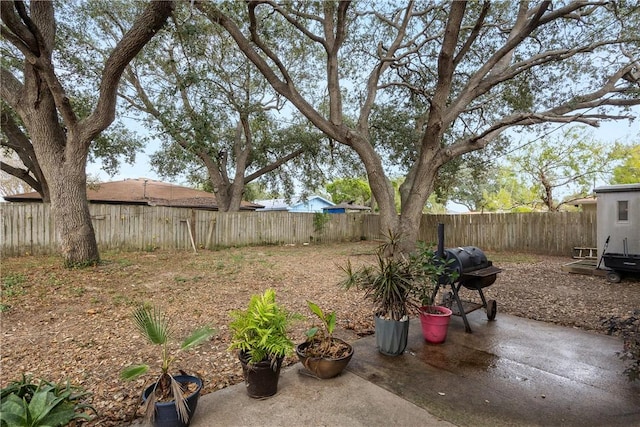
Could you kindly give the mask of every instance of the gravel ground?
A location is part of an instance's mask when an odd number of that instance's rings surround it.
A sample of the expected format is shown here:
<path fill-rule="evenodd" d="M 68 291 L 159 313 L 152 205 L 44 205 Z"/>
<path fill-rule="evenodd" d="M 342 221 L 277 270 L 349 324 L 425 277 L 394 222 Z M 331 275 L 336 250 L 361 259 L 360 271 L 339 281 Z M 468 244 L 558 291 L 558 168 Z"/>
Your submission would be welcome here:
<path fill-rule="evenodd" d="M 5 386 L 25 373 L 53 381 L 69 381 L 90 391 L 100 416 L 89 425 L 114 426 L 138 416 L 139 394 L 152 379 L 150 375 L 131 383 L 119 379 L 119 372 L 128 365 L 138 363 L 157 363 L 160 354 L 137 335 L 130 318 L 131 310 L 141 302 L 155 302 L 171 316 L 177 342 L 197 326 L 209 323 L 217 329 L 217 335 L 195 351 L 180 354 L 175 366 L 205 379 L 205 394 L 242 381 L 241 368 L 234 355 L 227 350 L 229 311 L 245 307 L 251 295 L 270 287 L 276 289 L 278 301 L 289 310 L 303 314 L 307 319 L 296 323 L 291 331 L 294 341 L 301 342 L 312 321 L 305 300 L 313 300 L 324 309 L 337 311 L 340 334 L 352 338 L 373 333 L 372 308 L 359 292 L 342 290 L 336 286 L 342 276 L 340 267 L 349 259 L 355 264 L 373 261 L 376 244 L 372 242 L 323 245 L 235 248 L 217 251 L 175 252 L 102 253 L 104 263 L 94 268 L 67 271 L 58 257 L 34 257 L 6 258 L 2 260 L 2 329 L 0 386 Z M 601 277 L 564 273 L 560 267 L 572 259 L 525 254 L 486 253 L 495 265 L 503 269 L 494 285 L 485 289 L 486 297 L 498 301 L 498 318 L 503 313 L 604 333 L 603 317 L 622 316 L 640 307 L 640 280 L 630 280 L 613 285 Z M 478 293 L 471 293 L 463 298 L 475 297 Z"/>

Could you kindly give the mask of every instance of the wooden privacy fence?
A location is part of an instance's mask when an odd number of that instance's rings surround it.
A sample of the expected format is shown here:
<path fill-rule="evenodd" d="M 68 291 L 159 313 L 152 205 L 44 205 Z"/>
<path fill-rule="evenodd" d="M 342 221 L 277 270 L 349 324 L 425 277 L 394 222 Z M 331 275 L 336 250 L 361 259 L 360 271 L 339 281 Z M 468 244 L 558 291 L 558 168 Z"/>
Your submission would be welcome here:
<path fill-rule="evenodd" d="M 99 249 L 141 250 L 168 249 L 192 250 L 202 248 L 271 244 L 301 244 L 309 242 L 332 242 L 381 239 L 379 215 L 354 213 L 328 215 L 326 223 L 313 213 L 265 212 L 249 212 L 227 213 L 180 208 L 127 205 L 112 205 L 90 204 L 90 209 Z M 544 253 L 569 256 L 575 246 L 596 247 L 596 218 L 594 213 L 508 213 L 437 215 L 422 215 L 420 239 L 429 242 L 437 242 L 437 223 L 445 223 L 445 242 L 447 247 L 460 246 L 478 246 L 484 250 Z M 1 203 L 0 208 L 2 214 L 1 235 L 3 256 L 56 253 L 58 249 L 55 227 L 48 204 L 36 203 L 15 204 Z"/>

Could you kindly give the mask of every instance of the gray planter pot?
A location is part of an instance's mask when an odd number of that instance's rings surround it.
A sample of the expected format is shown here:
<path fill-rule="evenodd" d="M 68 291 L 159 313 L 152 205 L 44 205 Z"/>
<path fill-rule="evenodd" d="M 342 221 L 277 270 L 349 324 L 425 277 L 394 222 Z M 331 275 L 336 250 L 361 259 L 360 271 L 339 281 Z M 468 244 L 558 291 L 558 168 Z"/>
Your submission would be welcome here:
<path fill-rule="evenodd" d="M 409 322 L 408 320 L 404 321 L 386 320 L 375 315 L 375 326 L 376 344 L 380 352 L 385 355 L 394 356 L 401 355 L 406 348 L 408 339 Z"/>

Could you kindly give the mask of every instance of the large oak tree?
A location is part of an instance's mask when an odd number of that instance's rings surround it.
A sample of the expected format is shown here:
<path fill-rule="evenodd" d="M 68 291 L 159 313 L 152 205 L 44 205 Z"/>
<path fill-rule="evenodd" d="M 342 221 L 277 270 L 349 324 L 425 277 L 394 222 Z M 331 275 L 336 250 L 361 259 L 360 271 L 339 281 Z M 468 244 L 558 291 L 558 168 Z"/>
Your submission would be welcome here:
<path fill-rule="evenodd" d="M 248 1 L 242 14 L 237 13 L 236 2 L 222 3 L 195 0 L 195 7 L 217 24 L 224 28 L 280 95 L 284 97 L 330 138 L 355 150 L 364 165 L 372 191 L 380 210 L 382 227 L 404 238 L 404 250 L 411 250 L 417 237 L 423 206 L 434 189 L 439 170 L 450 161 L 493 144 L 507 129 L 543 124 L 577 122 L 595 126 L 601 121 L 633 117 L 626 109 L 639 104 L 640 6 L 618 2 L 567 2 L 552 6 L 551 2 L 426 2 L 410 1 L 360 2 L 343 1 L 301 2 Z M 387 105 L 397 106 L 409 113 L 414 131 L 405 164 L 385 165 L 383 156 L 395 142 L 374 143 L 370 123 L 374 109 Z M 404 170 L 401 213 L 397 216 L 389 167 Z M 299 77 L 301 61 L 307 70 L 316 71 L 313 84 Z M 287 26 L 296 31 L 296 37 L 280 38 L 278 29 Z M 293 60 L 300 46 L 312 46 L 313 53 L 306 49 L 304 61 Z M 321 100 L 317 98 L 318 91 L 325 91 Z"/>
<path fill-rule="evenodd" d="M 2 21 L 1 34 L 4 40 L 12 45 L 23 57 L 22 66 L 18 68 L 2 65 L 1 72 L 2 82 L 0 93 L 3 101 L 19 116 L 28 132 L 43 175 L 48 185 L 52 212 L 56 226 L 63 256 L 67 265 L 94 263 L 100 260 L 86 196 L 86 161 L 92 141 L 114 121 L 117 90 L 121 76 L 127 65 L 164 24 L 173 9 L 173 3 L 165 1 L 151 1 L 137 18 L 132 26 L 112 51 L 102 70 L 99 86 L 95 89 L 99 95 L 95 104 L 88 114 L 81 116 L 68 95 L 67 85 L 73 85 L 75 81 L 63 80 L 57 75 L 55 52 L 56 26 L 53 1 L 1 1 L 0 8 Z"/>
<path fill-rule="evenodd" d="M 285 194 L 294 193 L 294 185 L 298 183 L 307 188 L 314 188 L 322 184 L 328 174 L 355 157 L 348 148 L 339 146 L 331 152 L 327 138 L 304 118 L 292 116 L 284 98 L 277 94 L 223 30 L 201 15 L 194 14 L 190 3 L 178 3 L 171 19 L 164 28 L 127 67 L 118 92 L 128 117 L 136 119 L 147 132 L 147 140 L 157 142 L 160 148 L 150 157 L 151 166 L 160 176 L 172 179 L 185 177 L 192 184 L 215 193 L 218 210 L 223 211 L 238 211 L 245 194 L 246 185 L 257 181 Z M 76 13 L 68 25 L 77 43 L 71 49 L 81 61 L 83 70 L 90 75 L 102 66 L 112 47 L 120 40 L 135 18 L 137 4 L 124 0 L 84 0 L 75 8 Z M 87 22 L 93 23 L 92 31 L 86 31 Z M 347 159 L 341 158 L 340 153 L 346 153 Z"/>

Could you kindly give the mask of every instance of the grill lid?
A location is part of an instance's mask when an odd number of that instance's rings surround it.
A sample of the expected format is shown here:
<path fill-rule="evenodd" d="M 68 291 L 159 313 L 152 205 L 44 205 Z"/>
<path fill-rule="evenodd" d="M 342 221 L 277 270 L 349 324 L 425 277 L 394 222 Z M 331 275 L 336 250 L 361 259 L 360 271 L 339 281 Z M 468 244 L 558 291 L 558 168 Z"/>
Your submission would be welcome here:
<path fill-rule="evenodd" d="M 449 263 L 447 269 L 450 274 L 456 272 L 460 275 L 469 273 L 476 270 L 480 270 L 491 266 L 491 264 L 482 250 L 474 246 L 468 246 L 464 247 L 450 248 L 444 250 L 445 260 Z"/>

